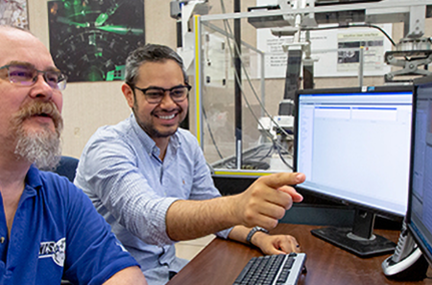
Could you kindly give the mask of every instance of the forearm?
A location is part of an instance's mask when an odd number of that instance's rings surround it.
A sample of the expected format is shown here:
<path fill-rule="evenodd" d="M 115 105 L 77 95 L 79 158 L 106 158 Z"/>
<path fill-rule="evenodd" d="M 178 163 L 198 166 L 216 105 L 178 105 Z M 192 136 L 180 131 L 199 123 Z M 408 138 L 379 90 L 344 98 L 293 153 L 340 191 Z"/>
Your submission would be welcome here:
<path fill-rule="evenodd" d="M 206 235 L 215 233 L 232 227 L 239 224 L 238 215 L 234 213 L 235 207 L 235 196 L 231 196 L 227 197 L 220 197 L 208 200 L 202 201 L 179 200 L 174 202 L 167 211 L 166 218 L 166 226 L 168 235 L 171 239 L 176 241 L 187 240 L 201 237 Z"/>
<path fill-rule="evenodd" d="M 275 228 L 279 220 L 284 216 L 286 210 L 290 208 L 293 202 L 301 202 L 302 196 L 295 191 L 295 189 L 285 185 L 297 182 L 303 182 L 305 178 L 303 174 L 283 173 L 279 173 L 271 176 L 258 178 L 248 189 L 240 194 L 200 201 L 180 200 L 174 202 L 167 211 L 165 220 L 166 226 L 166 231 L 171 240 L 177 241 L 191 239 L 203 236 L 239 225 L 250 227 L 258 226 L 268 229 Z M 240 232 L 236 231 L 231 235 L 240 241 L 244 235 L 244 229 Z"/>
<path fill-rule="evenodd" d="M 244 226 L 240 225 L 238 225 L 233 228 L 228 236 L 228 238 L 242 243 L 247 243 L 246 240 L 248 234 L 252 228 L 248 228 Z"/>
<path fill-rule="evenodd" d="M 133 267 L 129 267 L 122 270 L 113 275 L 113 276 L 102 284 L 106 285 L 130 285 L 147 285 L 147 283 L 144 276 L 139 267 L 135 266 Z"/>

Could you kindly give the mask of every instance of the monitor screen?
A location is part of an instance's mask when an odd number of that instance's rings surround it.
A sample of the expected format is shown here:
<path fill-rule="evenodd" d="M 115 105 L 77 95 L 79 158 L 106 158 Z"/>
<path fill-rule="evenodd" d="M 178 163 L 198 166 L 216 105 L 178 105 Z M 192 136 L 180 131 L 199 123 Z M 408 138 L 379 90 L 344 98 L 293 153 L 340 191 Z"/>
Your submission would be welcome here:
<path fill-rule="evenodd" d="M 413 124 L 410 179 L 409 196 L 409 200 L 406 223 L 415 240 L 430 263 L 432 263 L 432 77 L 426 77 L 415 81 L 415 91 L 413 109 Z"/>
<path fill-rule="evenodd" d="M 395 244 L 385 241 L 387 249 L 374 248 L 381 246 L 374 244 L 369 248 L 351 248 L 359 246 L 355 239 L 378 240 L 372 232 L 375 213 L 400 219 L 405 215 L 407 207 L 412 106 L 412 86 L 396 86 L 356 88 L 301 90 L 297 92 L 296 113 L 295 152 L 294 165 L 295 171 L 306 173 L 306 180 L 298 189 L 358 207 L 352 229 L 345 230 L 333 229 L 331 233 L 324 233 L 324 230 L 318 230 L 315 234 L 331 235 L 324 238 L 333 243 L 362 256 L 391 252 Z M 346 248 L 341 243 L 349 243 Z M 340 238 L 332 235 L 342 235 Z"/>

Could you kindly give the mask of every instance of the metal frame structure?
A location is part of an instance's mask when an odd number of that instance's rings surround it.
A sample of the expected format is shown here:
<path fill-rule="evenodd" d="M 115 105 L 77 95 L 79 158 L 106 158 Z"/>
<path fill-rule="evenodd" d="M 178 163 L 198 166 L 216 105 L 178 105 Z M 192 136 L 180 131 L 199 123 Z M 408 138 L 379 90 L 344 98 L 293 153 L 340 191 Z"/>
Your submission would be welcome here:
<path fill-rule="evenodd" d="M 418 39 L 424 35 L 425 18 L 432 17 L 432 0 L 417 0 L 413 1 L 399 0 L 384 0 L 379 2 L 327 5 L 320 6 L 310 5 L 303 7 L 284 5 L 279 9 L 268 9 L 264 7 L 251 8 L 249 12 L 240 12 L 215 15 L 193 16 L 195 39 L 195 97 L 196 135 L 201 146 L 203 146 L 202 136 L 203 132 L 202 119 L 202 92 L 203 94 L 202 61 L 203 57 L 201 49 L 202 45 L 201 41 L 202 25 L 210 25 L 208 22 L 218 20 L 234 20 L 247 18 L 249 23 L 257 28 L 277 28 L 290 27 L 301 30 L 319 24 L 327 24 L 336 23 L 343 27 L 350 23 L 360 22 L 374 24 L 404 22 L 405 39 Z M 256 177 L 273 173 L 270 171 L 260 171 L 242 170 L 238 165 L 236 170 L 214 170 L 214 175 L 229 177 Z M 307 0 L 302 2 L 311 4 L 316 1 Z M 292 0 L 293 3 L 298 1 Z"/>

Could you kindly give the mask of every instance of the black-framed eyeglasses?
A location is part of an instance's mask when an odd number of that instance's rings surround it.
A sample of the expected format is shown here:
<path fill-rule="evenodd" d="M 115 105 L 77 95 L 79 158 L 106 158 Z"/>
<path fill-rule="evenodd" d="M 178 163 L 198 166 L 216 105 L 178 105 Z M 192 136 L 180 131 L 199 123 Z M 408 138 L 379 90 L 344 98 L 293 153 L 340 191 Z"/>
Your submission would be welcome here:
<path fill-rule="evenodd" d="M 11 83 L 24 86 L 32 86 L 37 82 L 39 74 L 42 74 L 45 81 L 51 88 L 61 90 L 65 90 L 67 80 L 67 76 L 59 71 L 55 70 L 41 71 L 36 69 L 30 65 L 20 64 L 11 64 L 0 67 L 0 70 L 7 69 L 8 74 L 8 78 Z"/>
<path fill-rule="evenodd" d="M 143 89 L 135 86 L 133 85 L 129 85 L 133 88 L 140 90 L 144 95 L 147 101 L 152 104 L 156 104 L 160 103 L 165 95 L 165 92 L 169 92 L 171 98 L 174 102 L 178 103 L 184 101 L 187 97 L 191 87 L 191 86 L 187 84 L 185 85 L 181 85 L 175 86 L 169 89 L 167 89 L 160 87 L 151 87 Z"/>

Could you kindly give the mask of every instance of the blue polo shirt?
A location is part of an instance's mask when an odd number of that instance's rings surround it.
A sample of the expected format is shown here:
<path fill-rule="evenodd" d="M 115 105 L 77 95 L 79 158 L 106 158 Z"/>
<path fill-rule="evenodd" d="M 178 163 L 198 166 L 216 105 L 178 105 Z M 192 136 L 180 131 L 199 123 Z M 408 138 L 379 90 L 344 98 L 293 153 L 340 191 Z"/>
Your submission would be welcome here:
<path fill-rule="evenodd" d="M 117 272 L 128 267 L 138 265 L 128 252 L 124 251 L 119 242 L 111 232 L 110 227 L 96 211 L 89 199 L 84 193 L 65 178 L 53 173 L 40 171 L 32 165 L 26 177 L 24 192 L 21 197 L 14 219 L 10 239 L 8 235 L 5 214 L 3 206 L 3 201 L 0 194 L 0 284 L 41 284 L 45 285 L 54 284 L 59 285 L 62 279 L 66 279 L 75 284 L 101 284 Z"/>

